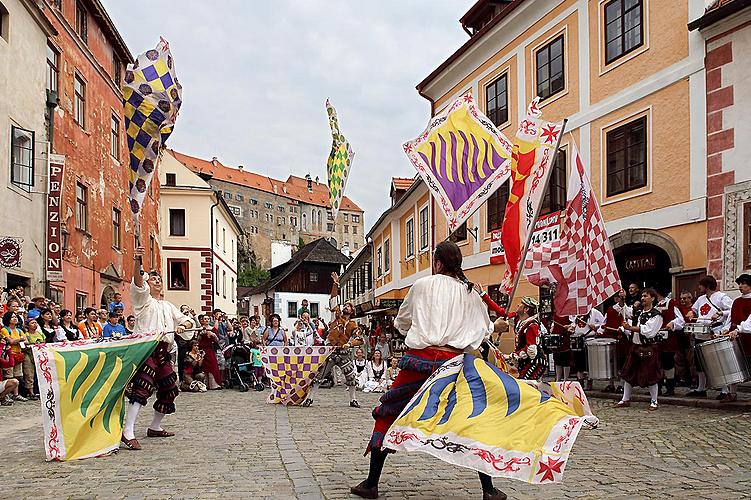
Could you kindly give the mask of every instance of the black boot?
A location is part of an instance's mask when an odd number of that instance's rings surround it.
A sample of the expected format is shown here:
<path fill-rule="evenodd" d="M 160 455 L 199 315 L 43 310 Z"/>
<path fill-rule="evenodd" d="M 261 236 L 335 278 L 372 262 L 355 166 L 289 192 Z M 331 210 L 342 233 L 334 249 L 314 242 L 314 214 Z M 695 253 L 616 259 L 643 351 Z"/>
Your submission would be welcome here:
<path fill-rule="evenodd" d="M 371 453 L 369 474 L 366 480 L 357 485 L 350 488 L 351 493 L 363 498 L 374 499 L 378 498 L 378 484 L 385 460 L 387 455 L 385 451 L 372 446 L 370 453 Z"/>
<path fill-rule="evenodd" d="M 665 396 L 674 396 L 675 394 L 675 388 L 676 386 L 675 379 L 667 379 L 665 384 L 666 388 Z"/>
<path fill-rule="evenodd" d="M 493 486 L 492 478 L 485 474 L 480 472 L 479 475 L 482 487 L 483 493 L 483 500 L 507 500 L 507 495 Z"/>

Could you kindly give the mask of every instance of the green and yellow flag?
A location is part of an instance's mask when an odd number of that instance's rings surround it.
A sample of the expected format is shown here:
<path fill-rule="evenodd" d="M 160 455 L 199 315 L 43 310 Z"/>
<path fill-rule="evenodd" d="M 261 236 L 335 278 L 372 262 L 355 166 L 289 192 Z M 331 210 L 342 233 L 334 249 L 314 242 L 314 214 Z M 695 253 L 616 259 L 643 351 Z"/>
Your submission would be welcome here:
<path fill-rule="evenodd" d="M 131 335 L 123 340 L 103 341 L 90 340 L 37 345 L 33 350 L 42 404 L 45 452 L 48 461 L 57 460 L 61 461 L 86 458 L 105 455 L 118 448 L 121 438 L 124 415 L 124 393 L 126 387 L 140 366 L 152 353 L 158 342 L 158 334 Z"/>
<path fill-rule="evenodd" d="M 351 165 L 354 157 L 354 153 L 349 143 L 344 137 L 340 130 L 336 111 L 327 98 L 326 107 L 330 126 L 332 133 L 332 145 L 330 154 L 327 163 L 327 168 L 330 203 L 333 217 L 335 220 L 342 201 Z"/>

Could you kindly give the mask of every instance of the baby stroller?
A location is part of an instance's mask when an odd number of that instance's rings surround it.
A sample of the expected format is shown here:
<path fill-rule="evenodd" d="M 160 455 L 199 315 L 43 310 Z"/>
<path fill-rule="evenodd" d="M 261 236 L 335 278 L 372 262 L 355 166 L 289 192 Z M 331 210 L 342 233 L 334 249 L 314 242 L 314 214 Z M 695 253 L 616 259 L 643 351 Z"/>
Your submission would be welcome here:
<path fill-rule="evenodd" d="M 237 388 L 242 392 L 246 392 L 253 386 L 257 391 L 259 386 L 263 387 L 260 381 L 256 378 L 252 368 L 250 347 L 244 344 L 233 344 L 225 351 L 225 356 L 227 360 L 226 377 L 225 383 L 227 388 Z"/>

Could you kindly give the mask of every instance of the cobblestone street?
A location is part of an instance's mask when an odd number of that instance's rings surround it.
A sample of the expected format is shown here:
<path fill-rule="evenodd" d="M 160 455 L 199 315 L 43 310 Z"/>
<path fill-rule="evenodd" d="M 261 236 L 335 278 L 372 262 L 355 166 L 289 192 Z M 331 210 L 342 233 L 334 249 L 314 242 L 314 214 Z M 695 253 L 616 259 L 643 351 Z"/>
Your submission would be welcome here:
<path fill-rule="evenodd" d="M 370 414 L 378 395 L 359 394 L 363 409 L 349 409 L 344 390 L 322 390 L 313 408 L 284 407 L 265 404 L 265 394 L 228 391 L 180 395 L 177 415 L 165 419 L 166 427 L 179 433 L 174 439 L 149 439 L 144 436 L 152 411 L 143 411 L 136 431 L 145 449 L 141 453 L 123 450 L 114 456 L 66 463 L 45 463 L 41 442 L 41 421 L 38 404 L 24 403 L 0 410 L 6 454 L 2 489 L 23 498 L 80 497 L 162 498 L 166 497 L 279 498 L 348 498 L 348 487 L 365 477 L 369 460 L 361 455 L 372 425 Z M 512 498 L 749 498 L 751 479 L 748 451 L 751 447 L 751 414 L 663 405 L 657 413 L 646 412 L 646 403 L 637 403 L 629 409 L 613 410 L 608 400 L 592 400 L 593 408 L 602 421 L 599 430 L 581 432 L 562 484 L 543 487 L 530 486 L 516 481 L 496 480 L 496 484 Z M 382 498 L 477 498 L 481 494 L 476 473 L 454 467 L 422 454 L 399 454 L 389 457 L 381 485 Z"/>

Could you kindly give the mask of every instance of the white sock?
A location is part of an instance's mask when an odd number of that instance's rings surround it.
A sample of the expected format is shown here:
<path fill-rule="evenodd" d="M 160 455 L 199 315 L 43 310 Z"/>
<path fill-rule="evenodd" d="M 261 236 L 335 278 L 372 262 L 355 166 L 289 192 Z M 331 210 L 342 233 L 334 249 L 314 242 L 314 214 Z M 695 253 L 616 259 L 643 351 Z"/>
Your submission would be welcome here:
<path fill-rule="evenodd" d="M 649 390 L 652 402 L 655 403 L 657 402 L 658 389 L 658 384 L 654 384 L 650 386 L 649 385 Z"/>
<path fill-rule="evenodd" d="M 570 370 L 571 370 L 570 366 L 564 366 L 563 369 L 563 380 L 564 382 L 568 380 L 570 376 Z"/>
<path fill-rule="evenodd" d="M 563 367 L 561 366 L 555 366 L 555 372 L 556 376 L 555 381 L 558 382 L 562 381 L 563 371 Z"/>
<path fill-rule="evenodd" d="M 675 368 L 673 368 L 664 371 L 665 375 L 665 377 L 667 380 L 671 380 L 675 378 Z"/>
<path fill-rule="evenodd" d="M 123 429 L 123 435 L 127 440 L 135 439 L 134 430 L 135 423 L 137 418 L 138 414 L 143 406 L 140 403 L 134 402 L 128 404 L 126 414 L 125 421 Z"/>
<path fill-rule="evenodd" d="M 622 402 L 623 401 L 630 401 L 632 389 L 632 385 L 628 382 L 624 381 Z"/>
<path fill-rule="evenodd" d="M 161 426 L 161 421 L 165 415 L 166 414 L 155 411 L 154 410 L 154 414 L 152 422 L 150 426 L 148 427 L 152 430 L 159 431 L 163 430 Z"/>
<path fill-rule="evenodd" d="M 697 391 L 706 391 L 706 377 L 705 373 L 699 371 L 698 376 L 698 384 Z"/>
<path fill-rule="evenodd" d="M 308 394 L 307 399 L 314 400 L 316 396 L 318 388 L 319 385 L 317 381 L 314 381 Z"/>
<path fill-rule="evenodd" d="M 729 387 L 727 386 L 723 386 L 721 389 L 721 394 L 728 394 L 729 392 Z"/>
<path fill-rule="evenodd" d="M 729 386 L 729 392 L 734 395 L 737 394 L 737 388 L 738 384 L 732 384 L 730 385 Z"/>
<path fill-rule="evenodd" d="M 355 399 L 355 391 L 356 387 L 354 386 L 348 386 L 348 391 L 350 399 L 350 401 L 356 400 Z"/>

